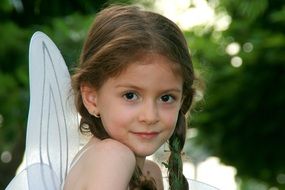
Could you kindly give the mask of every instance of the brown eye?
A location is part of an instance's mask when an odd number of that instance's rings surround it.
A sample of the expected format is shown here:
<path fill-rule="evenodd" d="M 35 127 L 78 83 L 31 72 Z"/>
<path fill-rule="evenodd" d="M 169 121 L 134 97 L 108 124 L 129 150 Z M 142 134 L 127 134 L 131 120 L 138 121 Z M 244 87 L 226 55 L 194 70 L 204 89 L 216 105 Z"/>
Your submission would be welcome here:
<path fill-rule="evenodd" d="M 161 97 L 161 101 L 168 103 L 170 103 L 174 101 L 175 99 L 173 96 L 169 95 L 164 95 Z"/>
<path fill-rule="evenodd" d="M 133 100 L 137 100 L 138 98 L 138 97 L 135 93 L 131 92 L 128 92 L 123 95 L 123 96 L 126 100 L 130 101 Z"/>

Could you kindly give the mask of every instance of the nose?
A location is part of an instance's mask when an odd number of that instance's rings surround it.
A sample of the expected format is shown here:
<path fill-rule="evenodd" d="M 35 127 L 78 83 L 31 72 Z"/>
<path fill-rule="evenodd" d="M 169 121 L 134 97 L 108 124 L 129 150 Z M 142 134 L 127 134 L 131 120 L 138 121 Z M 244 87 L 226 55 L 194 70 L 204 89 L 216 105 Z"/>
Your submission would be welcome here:
<path fill-rule="evenodd" d="M 155 102 L 151 100 L 144 102 L 142 107 L 141 108 L 139 117 L 139 121 L 148 125 L 152 125 L 158 122 L 159 120 L 159 115 L 158 108 Z"/>

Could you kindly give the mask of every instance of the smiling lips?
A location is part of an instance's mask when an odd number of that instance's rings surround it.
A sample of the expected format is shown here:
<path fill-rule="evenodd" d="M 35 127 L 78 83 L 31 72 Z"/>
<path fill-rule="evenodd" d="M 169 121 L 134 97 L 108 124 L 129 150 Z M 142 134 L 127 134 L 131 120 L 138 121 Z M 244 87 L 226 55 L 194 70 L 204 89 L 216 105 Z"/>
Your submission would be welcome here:
<path fill-rule="evenodd" d="M 133 134 L 140 137 L 140 138 L 147 139 L 151 139 L 156 137 L 159 133 L 157 132 L 132 132 Z"/>

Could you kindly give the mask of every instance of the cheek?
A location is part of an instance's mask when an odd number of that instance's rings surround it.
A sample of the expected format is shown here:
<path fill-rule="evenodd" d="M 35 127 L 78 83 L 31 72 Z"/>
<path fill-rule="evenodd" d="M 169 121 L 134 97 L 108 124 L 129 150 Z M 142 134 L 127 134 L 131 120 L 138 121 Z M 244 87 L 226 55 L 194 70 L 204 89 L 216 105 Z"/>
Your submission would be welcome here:
<path fill-rule="evenodd" d="M 176 125 L 178 116 L 177 118 L 177 115 L 173 114 L 170 114 L 167 118 L 166 116 L 164 120 L 166 139 L 164 140 L 168 140 L 171 137 L 174 132 Z"/>
<path fill-rule="evenodd" d="M 174 110 L 176 111 L 165 112 L 163 115 L 163 118 L 164 122 L 168 129 L 169 127 L 170 131 L 172 129 L 173 131 L 175 127 L 177 122 L 178 116 L 178 111 Z"/>
<path fill-rule="evenodd" d="M 103 125 L 108 134 L 111 135 L 111 133 L 118 133 L 119 130 L 123 128 L 127 128 L 130 124 L 132 121 L 132 111 L 130 111 L 116 107 L 110 107 L 114 109 L 107 110 L 103 110 L 105 114 L 101 117 Z"/>

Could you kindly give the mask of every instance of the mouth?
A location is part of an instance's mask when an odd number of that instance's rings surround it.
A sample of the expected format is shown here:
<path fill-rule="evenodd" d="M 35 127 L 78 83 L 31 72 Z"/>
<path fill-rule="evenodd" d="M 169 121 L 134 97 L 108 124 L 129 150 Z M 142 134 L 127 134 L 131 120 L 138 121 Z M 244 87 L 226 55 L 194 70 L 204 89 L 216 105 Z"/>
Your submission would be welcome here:
<path fill-rule="evenodd" d="M 133 132 L 131 133 L 143 139 L 152 139 L 156 137 L 157 135 L 158 137 L 159 132 Z"/>

